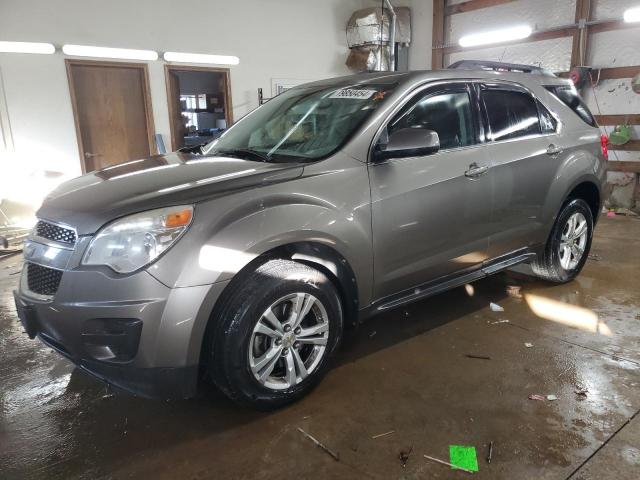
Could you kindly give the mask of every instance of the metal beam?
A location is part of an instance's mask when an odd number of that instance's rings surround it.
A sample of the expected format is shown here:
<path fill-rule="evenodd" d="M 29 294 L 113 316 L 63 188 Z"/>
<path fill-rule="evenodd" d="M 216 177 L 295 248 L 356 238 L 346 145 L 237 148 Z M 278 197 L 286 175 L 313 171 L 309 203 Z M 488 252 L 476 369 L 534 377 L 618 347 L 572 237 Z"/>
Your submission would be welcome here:
<path fill-rule="evenodd" d="M 446 16 L 473 11 L 475 10 L 487 8 L 516 1 L 517 0 L 471 0 L 454 5 L 448 6 L 445 9 L 444 13 Z"/>
<path fill-rule="evenodd" d="M 637 161 L 609 161 L 607 164 L 607 171 L 617 172 L 636 173 L 640 173 L 640 159 Z"/>
<path fill-rule="evenodd" d="M 432 69 L 440 69 L 444 68 L 444 55 L 445 53 L 442 47 L 445 43 L 445 0 L 433 0 L 433 22 L 432 43 L 433 47 L 432 52 Z"/>
<path fill-rule="evenodd" d="M 608 126 L 628 124 L 629 125 L 640 125 L 640 114 L 617 114 L 613 115 L 594 115 L 599 125 Z"/>
<path fill-rule="evenodd" d="M 623 145 L 618 146 L 609 144 L 609 150 L 622 151 L 640 151 L 640 140 L 630 140 L 630 141 Z"/>
<path fill-rule="evenodd" d="M 640 66 L 630 66 L 626 67 L 622 67 L 604 68 L 600 69 L 600 73 L 598 77 L 597 68 L 592 74 L 594 80 L 604 80 L 615 79 L 632 78 L 640 73 Z"/>
<path fill-rule="evenodd" d="M 579 26 L 573 33 L 571 60 L 570 64 L 572 68 L 585 64 L 588 57 L 588 47 L 589 33 L 587 23 L 591 18 L 591 8 L 592 0 L 576 0 L 575 17 L 575 23 Z"/>

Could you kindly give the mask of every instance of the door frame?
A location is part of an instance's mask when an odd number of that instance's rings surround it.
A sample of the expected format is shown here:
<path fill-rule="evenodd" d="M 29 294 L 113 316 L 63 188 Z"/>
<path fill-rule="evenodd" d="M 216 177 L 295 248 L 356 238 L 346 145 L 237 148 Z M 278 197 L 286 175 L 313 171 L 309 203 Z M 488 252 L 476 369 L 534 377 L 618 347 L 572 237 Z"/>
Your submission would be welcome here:
<path fill-rule="evenodd" d="M 65 59 L 65 63 L 70 93 L 81 166 L 83 174 L 87 172 L 81 130 L 78 118 L 78 110 L 77 99 L 75 93 L 75 85 L 72 72 L 72 67 L 76 65 L 81 66 L 87 66 L 125 68 L 131 68 L 140 70 L 142 74 L 143 99 L 145 111 L 146 125 L 150 154 L 157 155 L 157 148 L 155 140 L 155 129 L 150 91 L 150 87 L 148 69 L 148 65 L 144 63 L 109 61 L 79 60 L 75 59 Z"/>
<path fill-rule="evenodd" d="M 165 83 L 166 87 L 170 130 L 171 150 L 175 150 L 176 143 L 176 133 L 172 119 L 175 114 L 174 103 L 172 103 L 169 76 L 172 71 L 193 72 L 199 72 L 222 73 L 225 77 L 225 89 L 223 93 L 225 102 L 225 118 L 227 123 L 227 127 L 231 126 L 233 122 L 232 99 L 231 92 L 230 73 L 230 69 L 217 67 L 208 67 L 181 65 L 165 64 L 164 68 L 165 72 Z"/>

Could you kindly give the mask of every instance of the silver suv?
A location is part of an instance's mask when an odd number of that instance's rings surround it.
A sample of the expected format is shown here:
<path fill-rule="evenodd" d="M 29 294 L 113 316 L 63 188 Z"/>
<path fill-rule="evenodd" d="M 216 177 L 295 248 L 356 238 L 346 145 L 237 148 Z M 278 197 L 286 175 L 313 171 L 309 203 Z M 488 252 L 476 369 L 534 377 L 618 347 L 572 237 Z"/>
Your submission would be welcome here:
<path fill-rule="evenodd" d="M 543 70 L 519 65 L 462 62 L 449 70 L 402 73 L 375 73 L 325 80 L 296 87 L 260 106 L 207 146 L 113 166 L 66 182 L 50 194 L 38 212 L 39 220 L 24 247 L 25 263 L 16 300 L 18 314 L 30 338 L 36 337 L 87 371 L 116 386 L 149 397 L 190 397 L 202 379 L 210 379 L 235 402 L 266 410 L 292 402 L 310 391 L 325 373 L 344 332 L 368 316 L 473 281 L 525 261 L 538 276 L 552 282 L 570 282 L 584 266 L 601 204 L 606 167 L 606 142 L 572 84 Z"/>

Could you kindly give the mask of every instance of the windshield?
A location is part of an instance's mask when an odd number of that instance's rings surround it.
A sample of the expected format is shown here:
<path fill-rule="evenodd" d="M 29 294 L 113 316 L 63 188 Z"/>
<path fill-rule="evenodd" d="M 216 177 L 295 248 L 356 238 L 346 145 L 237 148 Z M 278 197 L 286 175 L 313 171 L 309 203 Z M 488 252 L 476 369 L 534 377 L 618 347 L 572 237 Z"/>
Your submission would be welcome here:
<path fill-rule="evenodd" d="M 203 148 L 203 153 L 208 155 L 215 154 L 238 155 L 254 160 L 273 161 L 310 161 L 323 158 L 338 150 L 362 123 L 377 107 L 393 88 L 393 85 L 356 85 L 345 87 L 313 87 L 292 89 L 272 99 L 240 121 L 220 137 Z"/>

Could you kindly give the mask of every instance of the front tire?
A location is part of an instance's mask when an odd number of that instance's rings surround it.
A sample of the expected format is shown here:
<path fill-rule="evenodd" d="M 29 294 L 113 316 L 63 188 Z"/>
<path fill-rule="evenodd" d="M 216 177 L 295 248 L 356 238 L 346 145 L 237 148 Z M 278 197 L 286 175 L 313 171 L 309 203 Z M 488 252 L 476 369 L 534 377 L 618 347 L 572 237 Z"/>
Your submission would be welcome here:
<path fill-rule="evenodd" d="M 539 278 L 556 283 L 565 283 L 574 279 L 581 271 L 588 257 L 591 245 L 593 232 L 593 219 L 591 210 L 588 204 L 582 199 L 572 199 L 564 204 L 557 218 L 543 251 L 539 254 L 532 264 L 533 271 Z"/>
<path fill-rule="evenodd" d="M 331 280 L 321 272 L 306 265 L 287 260 L 273 259 L 260 266 L 254 271 L 235 279 L 218 315 L 213 321 L 218 323 L 213 339 L 210 368 L 213 381 L 229 398 L 242 405 L 261 410 L 271 410 L 293 402 L 310 392 L 319 382 L 328 369 L 329 359 L 342 339 L 343 315 L 339 295 Z"/>

